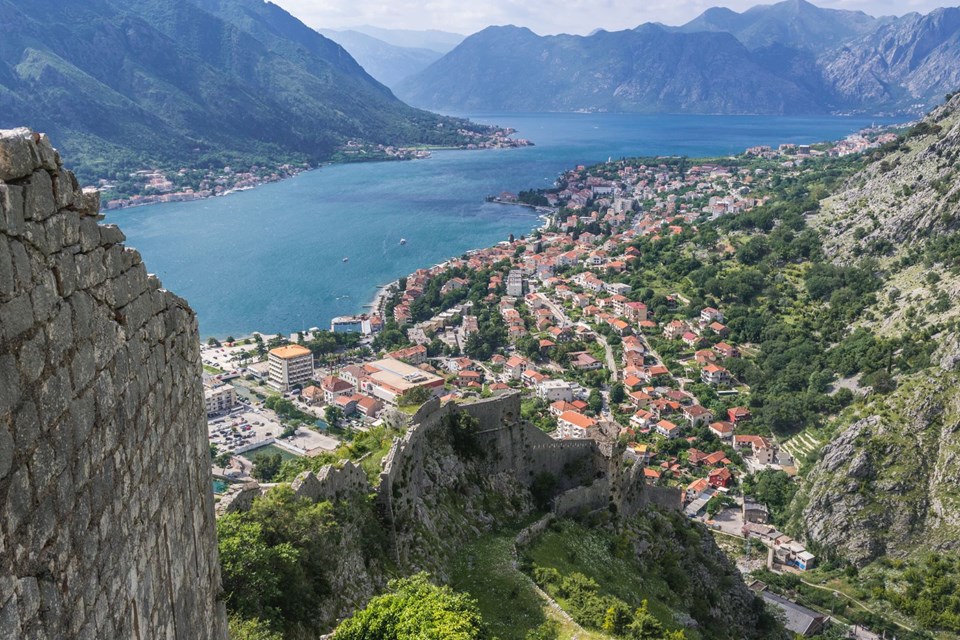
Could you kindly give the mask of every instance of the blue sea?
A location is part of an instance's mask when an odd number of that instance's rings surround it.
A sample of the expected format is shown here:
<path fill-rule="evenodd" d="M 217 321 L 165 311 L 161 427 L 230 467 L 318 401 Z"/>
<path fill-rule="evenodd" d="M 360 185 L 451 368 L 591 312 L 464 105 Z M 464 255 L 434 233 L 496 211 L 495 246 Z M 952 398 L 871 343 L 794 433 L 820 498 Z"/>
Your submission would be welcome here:
<path fill-rule="evenodd" d="M 838 139 L 874 123 L 891 122 L 851 117 L 793 117 L 591 114 L 467 114 L 476 121 L 512 127 L 537 145 L 523 149 L 435 152 L 431 158 L 417 161 L 327 166 L 278 183 L 224 197 L 186 203 L 164 204 L 110 212 L 106 221 L 118 224 L 165 286 L 187 299 L 198 313 L 202 336 L 242 335 L 253 331 L 290 332 L 315 326 L 328 327 L 331 317 L 361 312 L 378 287 L 412 271 L 532 230 L 539 223 L 533 211 L 484 202 L 487 195 L 551 186 L 559 173 L 570 167 L 624 156 L 663 155 L 713 156 L 736 153 L 757 144 L 804 143 Z"/>

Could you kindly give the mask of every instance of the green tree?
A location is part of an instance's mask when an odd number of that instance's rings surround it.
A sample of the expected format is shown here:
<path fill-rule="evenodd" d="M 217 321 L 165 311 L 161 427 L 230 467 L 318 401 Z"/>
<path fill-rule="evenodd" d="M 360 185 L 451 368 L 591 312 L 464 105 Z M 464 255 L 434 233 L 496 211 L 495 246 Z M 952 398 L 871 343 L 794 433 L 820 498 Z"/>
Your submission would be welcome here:
<path fill-rule="evenodd" d="M 231 615 L 228 620 L 229 636 L 231 640 L 283 640 L 282 634 L 271 629 L 269 625 L 257 618 L 245 619 L 235 615 Z"/>
<path fill-rule="evenodd" d="M 649 613 L 647 600 L 641 601 L 641 606 L 635 610 L 632 620 L 627 628 L 627 636 L 632 640 L 662 640 L 663 636 L 663 628 L 661 624 L 653 615 Z"/>
<path fill-rule="evenodd" d="M 588 397 L 588 404 L 590 409 L 596 413 L 598 413 L 602 410 L 603 404 L 603 399 L 601 394 L 598 389 L 592 389 Z"/>
<path fill-rule="evenodd" d="M 276 454 L 260 454 L 254 457 L 253 461 L 254 465 L 252 472 L 253 477 L 262 482 L 269 482 L 273 480 L 279 470 L 282 463 L 282 456 L 278 453 Z"/>
<path fill-rule="evenodd" d="M 331 426 L 336 426 L 344 417 L 343 411 L 338 407 L 334 405 L 327 405 L 324 409 L 324 419 L 327 424 Z"/>
<path fill-rule="evenodd" d="M 481 616 L 476 601 L 468 595 L 456 592 L 445 586 L 437 586 L 431 583 L 427 574 L 420 573 L 408 578 L 393 580 L 388 585 L 388 593 L 373 598 L 366 607 L 341 623 L 333 635 L 333 640 L 484 640 L 487 636 L 483 629 Z"/>
<path fill-rule="evenodd" d="M 616 383 L 612 384 L 610 390 L 610 402 L 613 404 L 620 404 L 625 400 L 626 396 L 625 390 L 623 384 L 617 381 Z"/>

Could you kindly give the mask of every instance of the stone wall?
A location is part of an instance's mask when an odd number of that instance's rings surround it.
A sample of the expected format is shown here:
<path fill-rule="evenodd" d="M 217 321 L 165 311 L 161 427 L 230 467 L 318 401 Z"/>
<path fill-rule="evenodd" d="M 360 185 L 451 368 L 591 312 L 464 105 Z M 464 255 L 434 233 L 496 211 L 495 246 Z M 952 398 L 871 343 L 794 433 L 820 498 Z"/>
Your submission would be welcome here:
<path fill-rule="evenodd" d="M 225 638 L 225 611 L 219 599 L 220 584 L 196 317 L 185 301 L 160 288 L 160 280 L 148 274 L 137 252 L 123 246 L 124 236 L 116 226 L 98 224 L 99 195 L 82 191 L 45 136 L 17 129 L 0 133 L 0 505 L 0 638 L 65 638 L 182 639 Z"/>

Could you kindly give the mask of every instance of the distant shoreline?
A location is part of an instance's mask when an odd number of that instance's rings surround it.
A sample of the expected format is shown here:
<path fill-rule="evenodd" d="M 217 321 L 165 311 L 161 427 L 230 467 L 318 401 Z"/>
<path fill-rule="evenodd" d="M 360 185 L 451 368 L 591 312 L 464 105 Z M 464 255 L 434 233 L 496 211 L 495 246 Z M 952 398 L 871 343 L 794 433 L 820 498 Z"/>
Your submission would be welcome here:
<path fill-rule="evenodd" d="M 190 193 L 159 194 L 146 196 L 134 196 L 130 198 L 113 200 L 109 202 L 121 201 L 126 203 L 111 207 L 104 204 L 101 209 L 102 213 L 119 211 L 153 205 L 187 202 L 193 202 L 232 195 L 240 192 L 252 190 L 268 184 L 279 183 L 306 173 L 332 166 L 425 160 L 430 159 L 429 151 L 479 151 L 508 150 L 534 146 L 533 142 L 521 139 L 514 144 L 496 147 L 454 146 L 413 146 L 408 149 L 427 151 L 426 157 L 417 155 L 360 159 L 327 160 L 308 167 L 294 167 L 288 170 L 286 175 L 273 179 L 267 178 L 217 193 L 202 194 Z M 156 200 L 128 203 L 133 198 L 158 198 Z"/>

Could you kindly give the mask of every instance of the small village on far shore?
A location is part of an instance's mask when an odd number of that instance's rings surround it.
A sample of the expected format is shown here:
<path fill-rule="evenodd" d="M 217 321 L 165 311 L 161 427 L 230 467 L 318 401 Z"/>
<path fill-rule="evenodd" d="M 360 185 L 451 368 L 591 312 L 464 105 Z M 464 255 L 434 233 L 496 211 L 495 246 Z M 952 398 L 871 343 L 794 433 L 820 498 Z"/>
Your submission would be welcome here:
<path fill-rule="evenodd" d="M 317 167 L 309 162 L 291 162 L 271 163 L 267 161 L 244 168 L 229 166 L 213 169 L 190 169 L 183 167 L 169 170 L 156 168 L 140 170 L 129 174 L 122 184 L 103 178 L 96 187 L 106 194 L 116 193 L 103 202 L 103 209 L 108 211 L 155 204 L 192 201 L 228 195 L 286 179 Z M 398 146 L 370 143 L 360 140 L 348 140 L 336 149 L 330 161 L 336 163 L 421 160 L 431 157 L 431 148 L 420 146 Z M 490 127 L 484 132 L 460 129 L 456 132 L 463 143 L 443 149 L 475 150 L 517 148 L 533 145 L 531 141 L 513 136 L 516 132 L 513 128 Z"/>
<path fill-rule="evenodd" d="M 744 573 L 760 568 L 800 575 L 817 566 L 818 558 L 804 543 L 779 531 L 768 506 L 751 495 L 750 487 L 769 473 L 792 483 L 812 443 L 801 437 L 783 440 L 752 421 L 751 390 L 741 375 L 757 351 L 756 345 L 736 340 L 736 319 L 723 306 L 692 299 L 669 283 L 642 280 L 645 249 L 683 241 L 698 242 L 698 259 L 727 256 L 743 250 L 717 237 L 701 238 L 698 224 L 745 213 L 771 201 L 771 180 L 796 174 L 816 158 L 862 153 L 897 139 L 889 131 L 869 131 L 830 145 L 753 147 L 740 156 L 697 163 L 685 158 L 626 159 L 565 171 L 552 189 L 534 194 L 499 194 L 493 201 L 533 206 L 549 216 L 535 232 L 416 271 L 381 289 L 366 314 L 333 318 L 328 331 L 316 327 L 289 335 L 256 334 L 242 339 L 210 340 L 202 350 L 214 472 L 223 484 L 253 479 L 261 452 L 288 458 L 329 454 L 360 434 L 390 423 L 390 412 L 411 413 L 429 397 L 460 404 L 520 391 L 524 417 L 556 439 L 592 439 L 619 447 L 628 461 L 641 461 L 646 483 L 677 488 L 682 501 L 675 507 L 749 552 L 736 560 Z M 754 586 L 768 601 L 786 611 L 791 631 L 810 636 L 823 628 L 828 616 L 778 597 L 761 584 Z"/>

